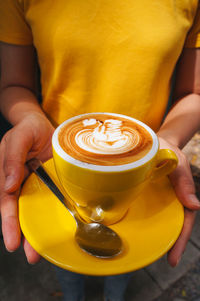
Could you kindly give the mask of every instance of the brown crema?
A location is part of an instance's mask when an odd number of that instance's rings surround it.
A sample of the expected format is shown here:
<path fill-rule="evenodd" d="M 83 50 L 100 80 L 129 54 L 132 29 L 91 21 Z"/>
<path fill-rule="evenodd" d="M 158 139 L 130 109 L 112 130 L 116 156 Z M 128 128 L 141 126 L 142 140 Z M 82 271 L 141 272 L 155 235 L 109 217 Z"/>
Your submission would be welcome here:
<path fill-rule="evenodd" d="M 150 150 L 152 146 L 153 142 L 152 138 L 150 134 L 145 128 L 133 121 L 127 118 L 113 115 L 111 114 L 87 114 L 83 116 L 79 119 L 73 120 L 62 127 L 59 133 L 58 137 L 59 143 L 62 148 L 67 154 L 76 159 L 83 162 L 96 165 L 112 166 L 115 165 L 122 165 L 137 161 L 145 156 Z M 132 148 L 122 153 L 110 154 L 103 154 L 92 152 L 82 148 L 78 145 L 76 141 L 76 137 L 79 132 L 83 130 L 87 130 L 91 132 L 97 127 L 97 124 L 90 124 L 84 125 L 84 120 L 89 120 L 94 119 L 100 124 L 105 124 L 105 132 L 106 130 L 106 120 L 112 120 L 121 121 L 121 125 L 120 130 L 122 134 L 127 132 L 133 136 L 136 132 L 139 139 L 136 144 Z M 112 145 L 113 142 L 108 142 L 105 143 Z M 133 142 L 135 138 L 133 138 Z"/>

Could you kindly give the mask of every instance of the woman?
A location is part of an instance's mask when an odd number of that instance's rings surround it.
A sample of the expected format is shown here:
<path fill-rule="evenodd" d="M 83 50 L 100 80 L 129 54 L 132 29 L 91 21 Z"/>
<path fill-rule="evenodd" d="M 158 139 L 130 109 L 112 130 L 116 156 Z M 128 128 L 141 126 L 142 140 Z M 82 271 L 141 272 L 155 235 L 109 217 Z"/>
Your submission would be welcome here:
<path fill-rule="evenodd" d="M 146 123 L 157 132 L 160 142 L 161 148 L 170 148 L 175 151 L 179 159 L 178 167 L 169 177 L 179 199 L 185 207 L 185 221 L 181 235 L 168 254 L 168 261 L 171 266 L 177 266 L 190 235 L 194 221 L 195 211 L 200 208 L 199 202 L 195 195 L 195 190 L 189 165 L 181 149 L 200 127 L 200 49 L 200 31 L 198 0 L 177 1 L 149 1 L 145 0 L 109 1 L 100 0 L 92 1 L 61 1 L 45 0 L 41 1 L 25 0 L 0 0 L 1 75 L 1 87 L 0 110 L 13 127 L 3 138 L 0 147 L 0 182 L 1 192 L 0 201 L 4 241 L 7 249 L 12 252 L 19 246 L 21 238 L 17 212 L 17 203 L 20 187 L 27 174 L 26 161 L 35 156 L 44 161 L 51 157 L 51 137 L 55 126 L 71 116 L 87 112 L 101 111 L 114 112 L 132 116 Z M 105 292 L 106 300 L 123 300 L 123 294 L 128 275 L 110 280 L 116 281 L 114 287 L 108 282 Z M 174 97 L 174 105 L 163 121 L 169 95 L 172 75 L 178 59 L 180 59 L 176 76 L 176 83 Z M 35 91 L 35 52 L 41 69 L 42 107 L 38 104 Z M 24 249 L 29 263 L 36 263 L 40 257 L 25 240 Z M 82 285 L 82 277 L 67 274 L 65 286 L 74 276 L 75 290 Z M 70 294 L 68 289 L 65 295 L 66 300 L 80 300 L 83 296 L 83 288 L 76 294 Z"/>

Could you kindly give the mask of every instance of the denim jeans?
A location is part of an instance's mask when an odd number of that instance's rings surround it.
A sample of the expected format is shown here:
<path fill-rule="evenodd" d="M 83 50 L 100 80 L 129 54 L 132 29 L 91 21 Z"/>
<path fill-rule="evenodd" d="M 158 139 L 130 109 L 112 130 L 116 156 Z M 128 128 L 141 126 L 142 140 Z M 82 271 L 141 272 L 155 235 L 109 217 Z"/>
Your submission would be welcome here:
<path fill-rule="evenodd" d="M 55 266 L 56 267 L 54 267 L 64 295 L 63 300 L 64 301 L 84 301 L 84 289 L 85 275 L 74 273 L 60 268 Z M 133 273 L 126 273 L 128 274 L 124 274 L 113 276 L 106 276 L 104 279 L 104 295 L 105 301 L 124 301 L 124 294 L 129 281 Z"/>

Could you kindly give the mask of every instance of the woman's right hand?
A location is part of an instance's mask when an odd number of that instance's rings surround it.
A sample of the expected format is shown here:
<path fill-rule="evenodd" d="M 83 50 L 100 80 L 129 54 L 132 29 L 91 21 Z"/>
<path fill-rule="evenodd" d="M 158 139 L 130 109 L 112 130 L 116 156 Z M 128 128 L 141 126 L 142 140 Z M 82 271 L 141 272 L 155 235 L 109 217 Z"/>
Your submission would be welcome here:
<path fill-rule="evenodd" d="M 35 112 L 37 113 L 29 114 L 3 136 L 0 146 L 0 208 L 2 223 L 2 231 L 5 245 L 8 251 L 13 252 L 21 245 L 21 232 L 18 217 L 18 199 L 22 183 L 29 173 L 25 163 L 32 158 L 36 157 L 43 162 L 52 157 L 51 139 L 54 129 L 48 119 L 41 113 Z M 23 242 L 24 250 L 29 263 L 36 263 L 40 257 L 34 249 L 30 245 L 24 238 Z"/>

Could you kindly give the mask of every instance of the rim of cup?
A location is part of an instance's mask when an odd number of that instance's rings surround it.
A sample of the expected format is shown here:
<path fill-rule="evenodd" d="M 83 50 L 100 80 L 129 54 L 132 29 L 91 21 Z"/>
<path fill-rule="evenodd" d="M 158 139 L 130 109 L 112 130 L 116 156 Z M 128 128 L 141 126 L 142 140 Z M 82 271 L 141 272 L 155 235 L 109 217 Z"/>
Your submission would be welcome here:
<path fill-rule="evenodd" d="M 157 137 L 154 131 L 148 126 L 144 123 L 132 117 L 125 115 L 116 113 L 102 112 L 94 112 L 92 113 L 86 113 L 78 115 L 75 116 L 68 119 L 59 125 L 55 130 L 52 137 L 52 145 L 57 154 L 63 159 L 68 162 L 81 168 L 83 168 L 96 171 L 109 172 L 118 172 L 125 171 L 137 168 L 143 165 L 152 159 L 156 154 L 158 150 L 159 146 L 158 138 Z M 96 115 L 94 114 L 112 115 L 110 116 L 120 117 L 124 117 L 122 118 L 128 119 L 138 124 L 146 129 L 150 134 L 152 138 L 153 143 L 151 148 L 147 154 L 145 156 L 138 160 L 133 162 L 121 165 L 112 165 L 108 166 L 98 165 L 93 164 L 84 162 L 76 159 L 66 153 L 59 144 L 58 135 L 62 127 L 71 122 L 77 119 L 79 119 L 85 116 Z"/>

